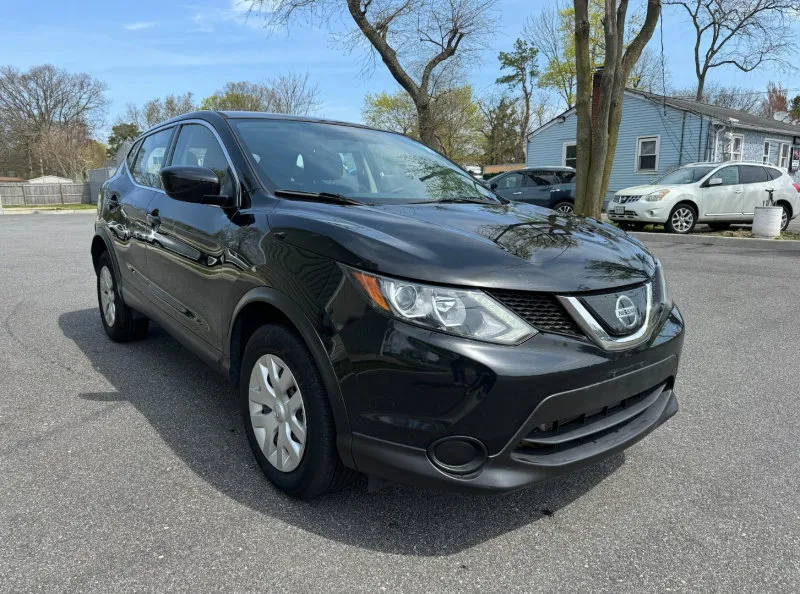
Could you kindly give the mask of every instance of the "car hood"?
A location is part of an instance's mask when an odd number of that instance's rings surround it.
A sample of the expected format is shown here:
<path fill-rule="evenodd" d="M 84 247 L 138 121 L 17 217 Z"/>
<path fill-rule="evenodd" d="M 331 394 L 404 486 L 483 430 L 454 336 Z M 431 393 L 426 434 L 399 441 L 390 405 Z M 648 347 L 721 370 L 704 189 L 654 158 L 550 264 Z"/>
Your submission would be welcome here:
<path fill-rule="evenodd" d="M 680 185 L 671 184 L 673 185 L 660 185 L 646 184 L 643 185 L 626 188 L 615 193 L 615 195 L 622 195 L 626 196 L 633 195 L 646 195 L 658 191 L 674 189 Z"/>
<path fill-rule="evenodd" d="M 641 282 L 652 277 L 655 270 L 655 260 L 640 243 L 615 227 L 589 218 L 558 215 L 553 211 L 526 204 L 407 204 L 376 206 L 350 206 L 283 200 L 268 216 L 274 236 L 299 247 L 364 270 L 439 284 L 565 293 L 598 290 Z"/>

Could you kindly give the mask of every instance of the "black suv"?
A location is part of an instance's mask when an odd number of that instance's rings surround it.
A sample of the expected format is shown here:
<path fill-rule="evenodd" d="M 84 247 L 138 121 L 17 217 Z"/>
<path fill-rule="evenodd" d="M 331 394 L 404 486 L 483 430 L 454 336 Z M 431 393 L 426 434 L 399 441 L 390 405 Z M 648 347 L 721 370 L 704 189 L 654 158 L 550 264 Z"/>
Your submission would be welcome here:
<path fill-rule="evenodd" d="M 126 160 L 102 189 L 92 247 L 102 323 L 112 341 L 143 339 L 151 319 L 234 382 L 248 440 L 262 469 L 277 487 L 294 496 L 311 497 L 337 486 L 355 469 L 378 479 L 475 491 L 509 491 L 585 465 L 631 445 L 678 411 L 673 389 L 683 338 L 683 320 L 669 298 L 660 264 L 642 245 L 609 224 L 501 199 L 437 153 L 404 136 L 354 125 L 253 113 L 201 112 L 181 116 L 151 129 L 135 142 Z"/>

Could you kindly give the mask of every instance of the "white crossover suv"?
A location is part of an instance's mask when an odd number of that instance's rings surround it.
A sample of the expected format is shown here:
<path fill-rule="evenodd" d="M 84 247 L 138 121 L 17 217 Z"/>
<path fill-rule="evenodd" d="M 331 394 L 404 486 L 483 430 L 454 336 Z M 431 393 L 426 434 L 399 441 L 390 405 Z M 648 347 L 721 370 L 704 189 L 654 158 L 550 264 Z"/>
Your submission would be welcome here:
<path fill-rule="evenodd" d="M 632 187 L 617 192 L 607 209 L 608 218 L 630 229 L 642 228 L 645 224 L 663 224 L 668 232 L 688 234 L 698 222 L 707 224 L 715 229 L 724 229 L 734 223 L 752 223 L 755 207 L 762 205 L 769 196 L 768 190 L 773 190 L 773 202 L 783 208 L 782 231 L 800 212 L 800 184 L 794 183 L 788 173 L 774 166 L 758 163 L 728 162 L 722 163 L 696 163 L 686 165 L 667 174 L 650 184 Z"/>

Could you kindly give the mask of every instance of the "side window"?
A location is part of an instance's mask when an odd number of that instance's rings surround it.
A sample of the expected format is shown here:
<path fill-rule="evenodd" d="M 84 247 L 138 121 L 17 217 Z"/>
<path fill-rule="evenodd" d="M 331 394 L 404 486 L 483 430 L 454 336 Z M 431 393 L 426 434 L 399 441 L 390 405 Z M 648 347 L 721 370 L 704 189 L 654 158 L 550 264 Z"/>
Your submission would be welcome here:
<path fill-rule="evenodd" d="M 523 175 L 519 173 L 510 173 L 498 181 L 498 189 L 509 189 L 518 188 L 523 185 Z"/>
<path fill-rule="evenodd" d="M 559 171 L 557 174 L 562 183 L 569 183 L 574 182 L 575 172 L 567 171 Z"/>
<path fill-rule="evenodd" d="M 536 171 L 532 172 L 528 172 L 526 175 L 528 179 L 527 186 L 544 186 L 551 185 L 552 182 L 547 179 L 548 178 L 541 174 L 545 173 L 541 171 Z"/>
<path fill-rule="evenodd" d="M 767 175 L 763 167 L 742 165 L 744 166 L 739 166 L 740 172 L 739 170 L 740 183 L 744 184 L 761 183 L 768 181 Z"/>
<path fill-rule="evenodd" d="M 132 169 L 137 152 L 141 145 L 141 140 L 138 140 L 132 147 L 126 156 L 126 160 L 129 171 Z"/>
<path fill-rule="evenodd" d="M 722 180 L 722 186 L 737 185 L 740 183 L 739 178 L 739 168 L 734 166 L 735 167 L 724 167 L 711 176 Z"/>
<path fill-rule="evenodd" d="M 163 162 L 173 131 L 171 127 L 148 136 L 144 139 L 131 167 L 131 175 L 137 183 L 158 189 L 162 188 L 159 173 L 164 164 Z"/>
<path fill-rule="evenodd" d="M 771 168 L 767 167 L 768 168 L 764 168 L 770 180 L 774 180 L 779 178 L 780 176 L 781 178 L 782 173 L 776 169 Z"/>
<path fill-rule="evenodd" d="M 221 194 L 232 196 L 234 191 L 233 181 L 227 160 L 223 151 L 213 132 L 203 125 L 197 124 L 189 124 L 181 126 L 178 138 L 170 165 L 181 166 L 204 167 L 214 171 L 220 179 Z"/>

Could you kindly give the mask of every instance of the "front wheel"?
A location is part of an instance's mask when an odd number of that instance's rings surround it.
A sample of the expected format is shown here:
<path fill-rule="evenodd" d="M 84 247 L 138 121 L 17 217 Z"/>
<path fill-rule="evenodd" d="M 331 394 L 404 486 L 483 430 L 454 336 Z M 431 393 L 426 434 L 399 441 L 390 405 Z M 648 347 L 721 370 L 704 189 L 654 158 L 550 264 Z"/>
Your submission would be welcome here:
<path fill-rule="evenodd" d="M 788 207 L 785 205 L 781 204 L 782 211 L 781 220 L 781 229 L 780 227 L 781 233 L 787 229 L 790 222 L 790 215 Z"/>
<path fill-rule="evenodd" d="M 687 234 L 691 232 L 696 224 L 697 216 L 696 210 L 690 204 L 679 204 L 671 212 L 665 224 L 666 230 L 671 233 L 683 234 Z"/>
<path fill-rule="evenodd" d="M 342 465 L 336 446 L 336 433 L 331 408 L 321 375 L 312 356 L 301 337 L 294 331 L 282 325 L 265 325 L 255 331 L 246 345 L 240 376 L 240 409 L 249 443 L 259 465 L 273 485 L 290 496 L 302 498 L 312 498 L 339 487 L 355 474 Z"/>
<path fill-rule="evenodd" d="M 574 207 L 573 203 L 566 201 L 562 201 L 554 205 L 553 210 L 561 214 L 570 215 L 574 213 Z"/>

